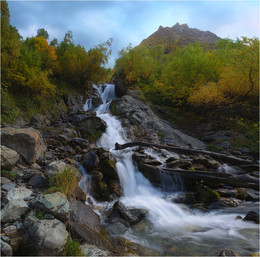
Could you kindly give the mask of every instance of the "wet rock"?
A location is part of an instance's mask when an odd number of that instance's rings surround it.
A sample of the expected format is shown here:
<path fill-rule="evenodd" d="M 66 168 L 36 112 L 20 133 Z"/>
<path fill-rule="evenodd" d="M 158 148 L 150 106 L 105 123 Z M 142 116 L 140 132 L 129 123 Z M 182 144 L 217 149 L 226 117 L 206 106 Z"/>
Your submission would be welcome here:
<path fill-rule="evenodd" d="M 49 220 L 43 219 L 45 220 L 40 220 L 32 216 L 26 218 L 24 225 L 25 227 L 25 242 L 24 246 L 25 248 L 25 252 L 31 255 L 36 255 L 55 256 L 59 255 L 62 251 L 67 241 L 68 234 L 65 224 L 56 219 Z"/>
<path fill-rule="evenodd" d="M 35 207 L 47 213 L 49 213 L 53 215 L 57 218 L 62 220 L 63 221 L 67 221 L 69 218 L 69 203 L 65 195 L 64 195 L 59 192 L 55 192 L 57 193 L 41 195 L 37 197 L 30 203 L 32 207 Z"/>
<path fill-rule="evenodd" d="M 10 222 L 18 220 L 20 220 L 22 215 L 26 213 L 28 209 L 28 206 L 24 200 L 20 199 L 15 199 L 17 200 L 11 200 L 1 211 L 1 222 Z"/>
<path fill-rule="evenodd" d="M 174 160 L 176 161 L 169 162 L 167 163 L 167 167 L 172 168 L 176 168 L 187 169 L 191 167 L 192 165 L 192 163 L 190 161 L 186 160 Z"/>
<path fill-rule="evenodd" d="M 116 218 L 119 218 L 124 220 L 128 223 L 130 224 L 134 224 L 138 222 L 143 219 L 146 215 L 148 213 L 144 210 L 140 209 L 128 209 L 119 201 L 117 201 L 114 205 L 112 211 L 108 217 L 108 219 L 107 221 L 111 223 L 115 223 L 112 221 Z"/>
<path fill-rule="evenodd" d="M 1 169 L 5 169 L 9 170 L 13 168 L 16 164 L 18 161 L 20 157 L 18 153 L 16 151 L 6 147 L 2 145 L 0 147 Z"/>
<path fill-rule="evenodd" d="M 20 188 L 14 188 L 8 191 L 7 197 L 6 197 L 9 201 L 17 199 L 24 199 L 31 196 L 33 192 L 32 191 L 28 189 L 23 187 L 18 187 Z"/>
<path fill-rule="evenodd" d="M 99 248 L 94 245 L 90 244 L 86 244 L 86 243 L 80 246 L 80 247 L 84 256 L 88 256 L 92 257 L 97 256 L 102 256 L 107 257 L 105 256 L 110 256 L 112 255 L 111 252 L 104 250 L 99 249 Z"/>
<path fill-rule="evenodd" d="M 13 252 L 12 248 L 9 244 L 5 242 L 1 239 L 0 241 L 1 245 L 1 256 L 13 256 Z"/>
<path fill-rule="evenodd" d="M 231 249 L 224 249 L 220 252 L 219 256 L 229 256 L 240 257 L 242 256 L 238 254 L 238 253 Z"/>
<path fill-rule="evenodd" d="M 109 181 L 108 188 L 110 194 L 114 194 L 119 197 L 120 196 L 122 195 L 121 187 L 119 183 L 117 182 L 111 181 L 110 183 Z"/>
<path fill-rule="evenodd" d="M 206 167 L 207 168 L 211 169 L 215 169 L 219 167 L 220 165 L 220 163 L 214 160 L 209 157 L 205 158 L 207 157 L 200 155 L 194 155 L 190 157 L 194 159 L 193 160 L 192 162 L 195 164 L 200 164 Z"/>
<path fill-rule="evenodd" d="M 246 221 L 251 221 L 257 223 L 255 224 L 259 224 L 259 213 L 257 213 L 253 211 L 249 211 L 243 220 Z"/>
<path fill-rule="evenodd" d="M 97 155 L 96 155 L 93 151 L 88 153 L 83 156 L 84 159 L 83 164 L 84 167 L 88 172 L 93 170 L 94 169 L 98 167 L 99 163 L 99 159 Z"/>
<path fill-rule="evenodd" d="M 195 193 L 193 192 L 185 192 L 187 193 L 182 193 L 178 195 L 178 197 L 174 199 L 174 202 L 179 203 L 188 204 L 192 204 L 197 203 L 196 196 L 195 198 Z"/>
<path fill-rule="evenodd" d="M 127 223 L 123 220 L 119 218 L 113 218 L 115 219 L 111 219 L 109 224 L 106 225 L 106 228 L 110 235 L 116 236 L 124 234 L 128 229 L 129 225 L 128 223 Z"/>
<path fill-rule="evenodd" d="M 216 202 L 220 197 L 219 193 L 213 190 L 208 187 L 204 186 L 200 186 L 196 191 L 195 196 L 199 203 L 200 202 L 201 202 L 205 204 L 210 204 Z"/>
<path fill-rule="evenodd" d="M 107 126 L 107 125 L 103 120 L 98 117 L 88 117 L 82 120 L 77 124 L 79 128 L 80 132 L 83 137 L 87 137 L 92 135 L 92 134 L 100 131 L 103 132 L 106 130 Z"/>
<path fill-rule="evenodd" d="M 155 160 L 144 160 L 143 162 L 146 164 L 153 166 L 159 166 L 163 164 L 159 161 Z"/>
<path fill-rule="evenodd" d="M 114 109 L 115 113 L 125 126 L 128 137 L 135 141 L 139 141 L 139 140 L 152 142 L 157 143 L 161 143 L 165 144 L 168 143 L 174 144 L 180 146 L 190 146 L 193 148 L 205 149 L 206 148 L 205 144 L 198 140 L 185 134 L 178 130 L 173 127 L 170 123 L 166 121 L 161 119 L 155 115 L 151 109 L 148 104 L 134 98 L 128 95 L 125 95 L 119 99 L 114 100 L 111 105 L 110 108 Z"/>
<path fill-rule="evenodd" d="M 45 173 L 48 178 L 49 178 L 54 175 L 62 173 L 64 170 L 68 168 L 68 165 L 64 162 L 60 160 L 56 161 L 54 161 L 49 164 L 46 168 L 46 173 Z"/>
<path fill-rule="evenodd" d="M 85 225 L 91 229 L 97 232 L 99 232 L 101 228 L 100 219 L 98 215 L 93 211 L 91 207 L 79 201 L 75 200 L 71 200 L 70 203 L 70 220 L 76 223 L 83 225 Z"/>
<path fill-rule="evenodd" d="M 169 157 L 167 160 L 166 158 L 166 163 L 171 163 L 169 162 L 175 161 L 179 159 L 177 156 L 173 156 Z"/>
<path fill-rule="evenodd" d="M 27 164 L 31 164 L 35 162 L 37 159 L 41 157 L 46 149 L 46 147 L 44 143 L 41 135 L 40 132 L 34 129 L 30 128 L 25 128 L 21 129 L 15 128 L 3 128 L 1 131 L 1 144 L 16 151 Z"/>
<path fill-rule="evenodd" d="M 237 207 L 238 205 L 238 203 L 233 199 L 231 199 L 222 197 L 220 198 L 215 202 L 208 207 L 210 208 L 217 209 L 221 208 L 230 207 Z"/>
<path fill-rule="evenodd" d="M 104 176 L 104 180 L 107 181 L 113 180 L 118 181 L 119 181 L 118 175 L 116 169 L 116 165 L 117 161 L 112 155 L 110 152 L 105 152 L 101 154 L 100 157 L 101 164 L 100 165 L 100 170 Z"/>

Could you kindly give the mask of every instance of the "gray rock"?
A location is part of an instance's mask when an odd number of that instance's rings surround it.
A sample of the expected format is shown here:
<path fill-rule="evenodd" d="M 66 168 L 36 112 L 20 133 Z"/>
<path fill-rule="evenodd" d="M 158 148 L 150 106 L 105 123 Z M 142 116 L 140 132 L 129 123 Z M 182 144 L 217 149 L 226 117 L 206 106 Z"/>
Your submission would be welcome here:
<path fill-rule="evenodd" d="M 103 120 L 98 117 L 87 117 L 82 120 L 77 124 L 79 128 L 80 132 L 83 137 L 87 137 L 92 135 L 94 133 L 99 131 L 103 132 L 106 130 L 107 126 L 107 125 Z"/>
<path fill-rule="evenodd" d="M 15 151 L 2 145 L 1 146 L 0 152 L 1 164 L 1 169 L 5 169 L 9 170 L 13 168 L 16 164 L 18 161 L 20 157 L 18 153 Z"/>
<path fill-rule="evenodd" d="M 228 149 L 231 145 L 232 144 L 228 141 L 223 141 L 219 143 L 216 145 L 225 149 Z"/>
<path fill-rule="evenodd" d="M 87 226 L 91 229 L 95 231 L 99 232 L 101 228 L 100 219 L 98 215 L 93 211 L 91 207 L 79 201 L 75 200 L 71 200 L 70 203 L 70 220 L 76 223 L 83 224 Z"/>
<path fill-rule="evenodd" d="M 54 161 L 49 164 L 46 168 L 46 173 L 45 173 L 48 178 L 49 178 L 54 175 L 61 173 L 66 169 L 68 168 L 68 165 L 64 162 L 60 160 L 56 161 Z"/>
<path fill-rule="evenodd" d="M 36 255 L 55 256 L 59 255 L 62 251 L 67 241 L 67 238 L 69 234 L 66 230 L 65 224 L 56 219 L 48 220 L 40 220 L 32 216 L 26 218 L 24 225 L 25 227 L 25 251 L 31 255 Z"/>
<path fill-rule="evenodd" d="M 120 220 L 114 220 L 113 223 L 110 223 L 106 225 L 106 228 L 109 233 L 110 234 L 114 236 L 122 235 L 123 234 L 128 230 L 128 226 L 126 226 L 126 224 Z"/>
<path fill-rule="evenodd" d="M 15 128 L 3 128 L 1 131 L 1 139 L 2 145 L 3 145 L 16 151 L 27 164 L 31 164 L 35 162 L 37 159 L 41 157 L 46 149 L 46 147 L 44 143 L 41 135 L 40 132 L 34 129 L 30 128 L 25 128 L 21 129 Z"/>
<path fill-rule="evenodd" d="M 21 216 L 27 212 L 28 208 L 28 206 L 25 201 L 21 199 L 16 199 L 18 200 L 11 200 L 1 211 L 1 221 L 4 222 L 10 222 L 15 221 L 21 219 Z"/>
<path fill-rule="evenodd" d="M 7 184 L 12 182 L 11 181 L 11 180 L 7 178 L 3 177 L 1 177 L 1 185 Z"/>
<path fill-rule="evenodd" d="M 112 254 L 108 251 L 102 250 L 97 247 L 96 246 L 91 244 L 86 244 L 86 243 L 80 246 L 80 247 L 84 256 L 94 257 L 97 256 L 102 256 L 107 257 L 105 256 L 109 256 Z"/>
<path fill-rule="evenodd" d="M 90 152 L 84 155 L 83 158 L 84 159 L 83 164 L 84 168 L 88 171 L 91 171 L 97 167 L 98 167 L 99 163 L 99 159 L 97 155 L 92 151 L 93 152 Z"/>
<path fill-rule="evenodd" d="M 8 236 L 12 236 L 17 233 L 17 227 L 13 225 L 10 225 L 10 226 L 3 228 L 3 232 Z"/>
<path fill-rule="evenodd" d="M 249 211 L 243 220 L 246 221 L 251 221 L 257 224 L 259 224 L 259 213 L 257 213 L 253 211 Z"/>
<path fill-rule="evenodd" d="M 154 114 L 149 105 L 128 95 L 126 95 L 121 98 L 113 101 L 110 107 L 126 127 L 127 133 L 129 138 L 136 141 L 140 140 L 145 141 L 151 141 L 155 143 L 163 143 L 174 144 L 180 146 L 186 146 L 194 148 L 205 149 L 206 147 L 204 143 L 192 137 L 187 135 L 176 129 L 168 122 L 159 118 Z"/>
<path fill-rule="evenodd" d="M 5 242 L 1 239 L 1 256 L 13 256 L 13 252 L 12 248 L 9 244 Z"/>
<path fill-rule="evenodd" d="M 7 191 L 8 191 L 15 187 L 16 185 L 16 183 L 11 182 L 3 185 L 2 186 L 2 190 Z"/>
<path fill-rule="evenodd" d="M 59 192 L 55 192 L 57 193 L 41 195 L 37 197 L 30 203 L 32 207 L 35 207 L 40 209 L 47 213 L 54 215 L 57 218 L 62 220 L 63 221 L 67 221 L 69 218 L 69 203 L 65 195 L 64 195 Z"/>
<path fill-rule="evenodd" d="M 24 199 L 31 196 L 33 192 L 32 191 L 28 189 L 23 187 L 18 187 L 20 188 L 14 188 L 8 191 L 7 198 L 10 201 L 16 199 Z"/>
<path fill-rule="evenodd" d="M 29 181 L 29 185 L 30 185 L 35 188 L 44 188 L 48 185 L 47 180 L 43 175 L 35 175 L 37 176 L 33 176 Z"/>
<path fill-rule="evenodd" d="M 237 201 L 236 201 L 233 199 L 231 199 L 222 197 L 220 198 L 215 202 L 210 205 L 209 208 L 215 208 L 213 209 L 217 208 L 218 210 L 218 208 L 233 207 L 237 207 L 238 205 Z"/>

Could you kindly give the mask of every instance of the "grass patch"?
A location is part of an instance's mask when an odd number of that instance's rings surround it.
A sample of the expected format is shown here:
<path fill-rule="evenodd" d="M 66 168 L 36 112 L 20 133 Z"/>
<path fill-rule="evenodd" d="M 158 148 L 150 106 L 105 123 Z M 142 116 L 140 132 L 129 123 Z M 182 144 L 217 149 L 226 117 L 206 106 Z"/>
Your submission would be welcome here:
<path fill-rule="evenodd" d="M 164 138 L 166 135 L 166 133 L 159 131 L 158 130 L 157 134 L 160 138 Z"/>
<path fill-rule="evenodd" d="M 78 171 L 75 169 L 71 168 L 69 169 L 65 169 L 62 173 L 54 175 L 50 178 L 50 185 L 51 187 L 44 193 L 49 193 L 60 192 L 70 198 L 74 196 L 73 194 L 75 189 L 78 185 L 78 180 L 77 175 Z"/>
<path fill-rule="evenodd" d="M 84 256 L 80 247 L 80 244 L 75 240 L 71 239 L 70 235 L 67 240 L 67 242 L 63 251 L 62 255 L 65 256 Z"/>
<path fill-rule="evenodd" d="M 12 181 L 13 181 L 17 180 L 17 174 L 10 171 L 4 170 L 1 171 L 1 176 L 9 179 Z"/>

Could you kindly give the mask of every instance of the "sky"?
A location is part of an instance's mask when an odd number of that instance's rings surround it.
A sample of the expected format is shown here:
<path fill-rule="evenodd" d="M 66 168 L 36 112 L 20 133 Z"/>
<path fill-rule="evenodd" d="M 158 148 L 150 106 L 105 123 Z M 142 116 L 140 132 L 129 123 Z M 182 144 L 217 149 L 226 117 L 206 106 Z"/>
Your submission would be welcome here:
<path fill-rule="evenodd" d="M 113 37 L 112 54 L 107 66 L 112 68 L 120 50 L 126 47 L 131 43 L 133 47 L 140 44 L 142 40 L 146 38 L 157 30 L 160 25 L 167 27 L 171 27 L 178 22 L 181 24 L 187 23 L 190 28 L 196 28 L 205 31 L 210 31 L 222 38 L 226 38 L 235 39 L 242 36 L 252 37 L 256 36 L 259 37 L 259 1 L 241 1 L 191 1 L 8 1 L 11 18 L 11 24 L 17 28 L 20 34 L 24 39 L 28 37 L 36 36 L 38 28 L 43 28 L 48 31 L 50 39 L 57 38 L 60 43 L 63 39 L 65 34 L 70 29 L 73 33 L 74 43 L 82 45 L 87 49 L 92 48 L 96 45 L 104 42 Z"/>

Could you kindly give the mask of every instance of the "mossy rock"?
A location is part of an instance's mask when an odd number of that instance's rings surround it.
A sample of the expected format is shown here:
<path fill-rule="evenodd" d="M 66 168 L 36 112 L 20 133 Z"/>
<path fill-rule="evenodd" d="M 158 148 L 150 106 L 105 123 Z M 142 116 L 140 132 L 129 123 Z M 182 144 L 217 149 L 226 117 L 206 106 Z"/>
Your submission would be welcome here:
<path fill-rule="evenodd" d="M 110 105 L 110 110 L 111 114 L 115 115 L 116 116 L 120 115 L 120 111 L 118 109 L 118 100 L 116 99 L 117 100 L 113 100 Z"/>
<path fill-rule="evenodd" d="M 199 187 L 195 195 L 196 195 L 196 199 L 200 202 L 201 202 L 207 205 L 215 202 L 220 198 L 220 194 L 217 192 L 213 190 L 208 187 L 204 186 L 200 186 L 202 187 Z"/>

